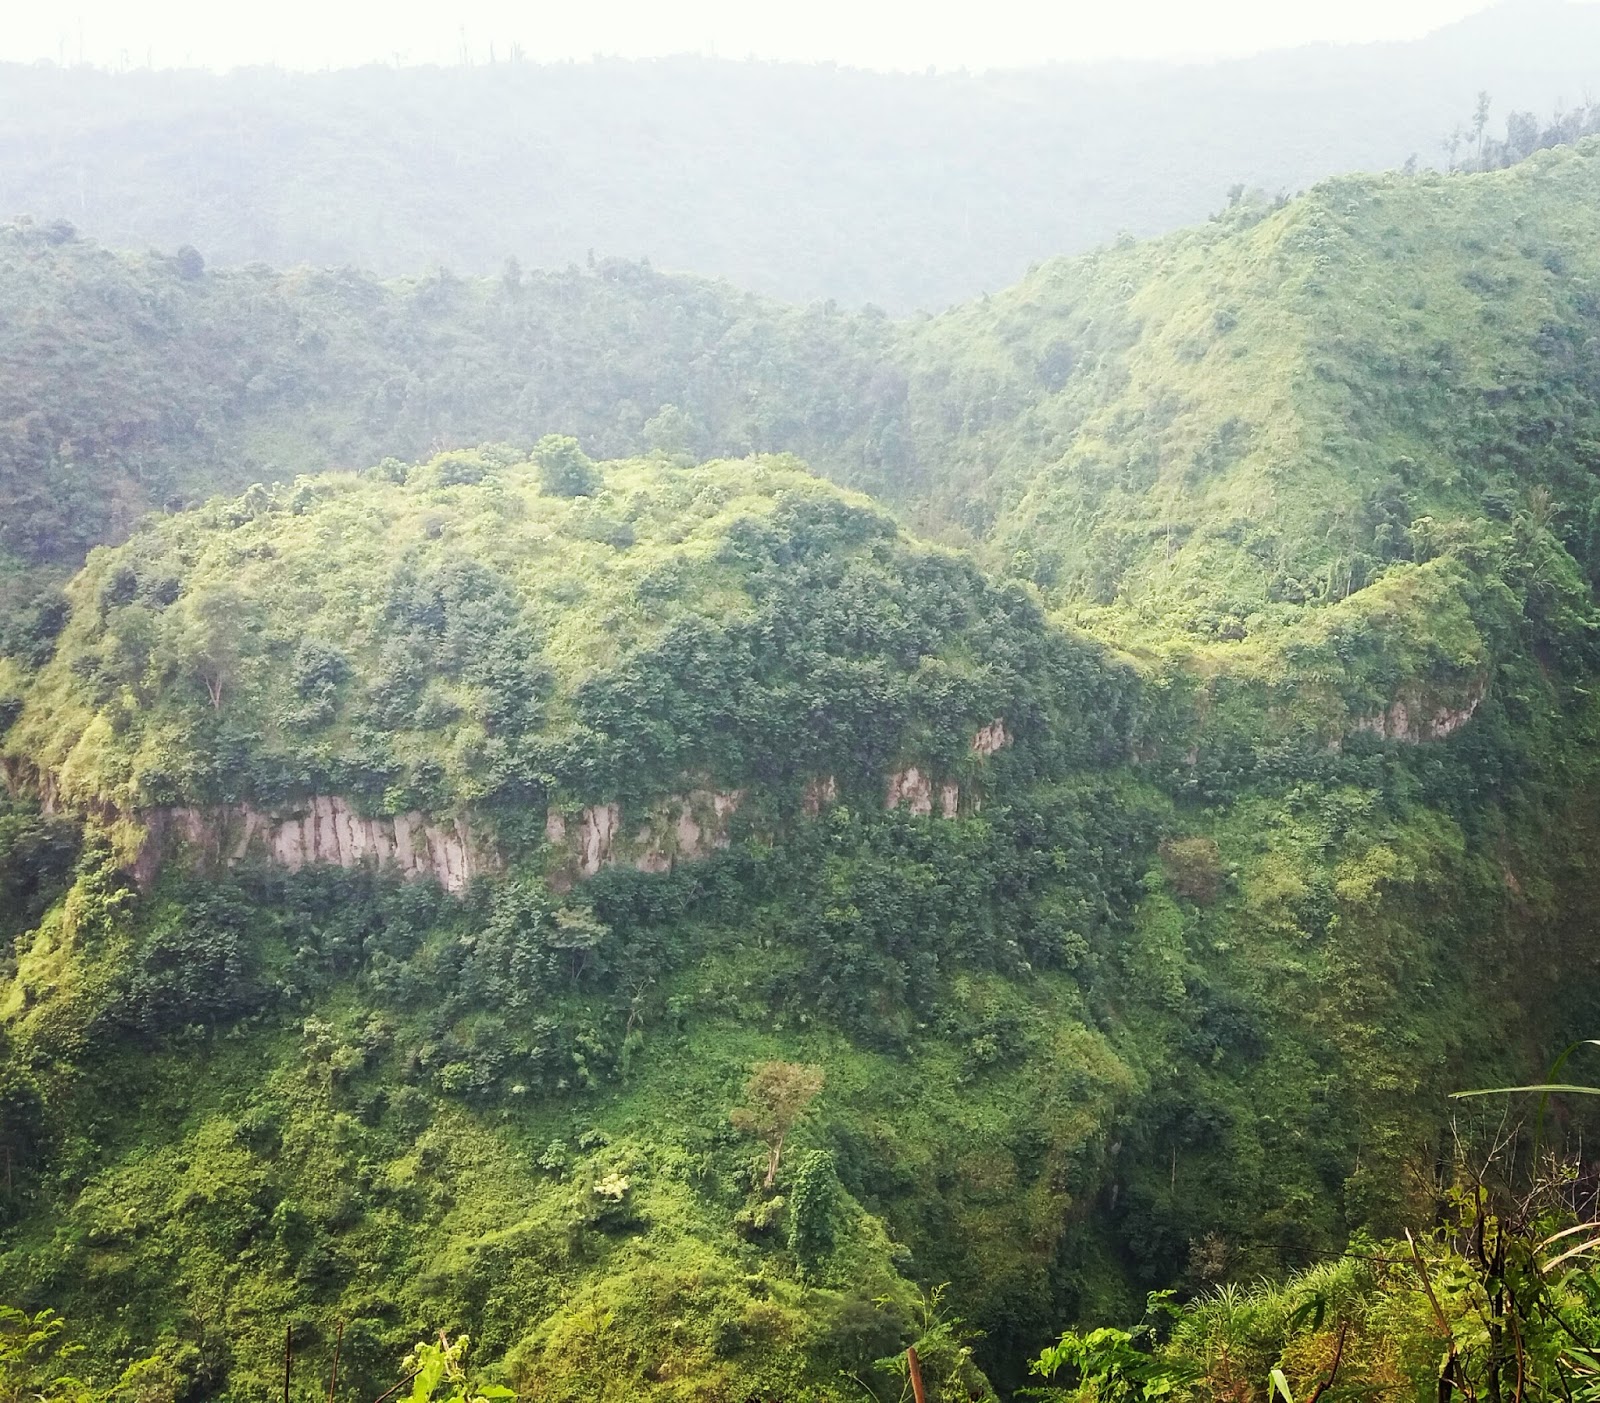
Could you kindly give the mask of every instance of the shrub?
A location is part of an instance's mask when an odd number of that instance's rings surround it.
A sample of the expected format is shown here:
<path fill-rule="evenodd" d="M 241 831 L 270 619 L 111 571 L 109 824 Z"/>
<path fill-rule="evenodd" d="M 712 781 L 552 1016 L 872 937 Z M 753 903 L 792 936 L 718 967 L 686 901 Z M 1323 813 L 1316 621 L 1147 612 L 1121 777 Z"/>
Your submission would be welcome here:
<path fill-rule="evenodd" d="M 1219 849 L 1215 841 L 1207 837 L 1190 837 L 1165 841 L 1161 846 L 1160 853 L 1167 882 L 1174 895 L 1201 905 L 1208 905 L 1215 901 L 1221 888 L 1223 873 Z"/>
<path fill-rule="evenodd" d="M 534 459 L 538 465 L 542 489 L 552 495 L 564 497 L 592 496 L 599 490 L 602 480 L 598 471 L 574 438 L 548 434 L 535 446 Z"/>

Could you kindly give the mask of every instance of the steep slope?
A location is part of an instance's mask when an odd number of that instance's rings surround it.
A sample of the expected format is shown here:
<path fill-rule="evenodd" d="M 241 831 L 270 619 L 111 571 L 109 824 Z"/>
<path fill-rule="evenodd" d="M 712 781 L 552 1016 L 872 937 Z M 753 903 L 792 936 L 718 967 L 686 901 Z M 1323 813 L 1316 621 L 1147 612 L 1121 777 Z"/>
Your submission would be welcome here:
<path fill-rule="evenodd" d="M 886 518 L 783 463 L 590 465 L 558 439 L 531 461 L 498 449 L 302 482 L 154 523 L 75 580 L 57 655 L 31 682 L 5 743 L 14 799 L 0 856 L 41 883 L 5 985 L 8 1190 L 4 1274 L 27 1300 L 70 1310 L 102 1371 L 154 1348 L 178 1387 L 270 1392 L 285 1321 L 297 1325 L 306 1367 L 328 1366 L 332 1321 L 345 1320 L 349 1377 L 378 1391 L 408 1339 L 441 1323 L 468 1331 L 531 1397 L 712 1397 L 727 1389 L 832 1392 L 840 1368 L 873 1378 L 872 1361 L 913 1339 L 952 1370 L 966 1366 L 910 1287 L 953 1283 L 945 1303 L 988 1331 L 979 1357 L 1004 1384 L 1063 1318 L 1126 1310 L 1138 1288 L 1303 1263 L 1355 1224 L 1391 1226 L 1417 1211 L 1404 1177 L 1440 1130 L 1441 1094 L 1468 1075 L 1530 1067 L 1596 1010 L 1592 918 L 1565 908 L 1599 832 L 1592 705 L 1546 681 L 1532 727 L 1500 686 L 1442 741 L 1353 725 L 1330 750 L 1325 709 L 1311 724 L 1250 676 L 1138 675 L 1046 623 L 1024 587 L 989 585 L 965 560 L 905 541 Z M 773 1057 L 822 1067 L 827 1089 L 772 1192 L 730 1117 L 749 1066 Z M 1448 615 L 1391 593 L 1401 624 L 1426 632 Z"/>
<path fill-rule="evenodd" d="M 1122 599 L 1197 637 L 1238 630 L 1245 617 L 1288 618 L 1279 605 L 1336 600 L 1409 551 L 1410 521 L 1481 518 L 1489 492 L 1500 516 L 1518 481 L 1551 491 L 1563 539 L 1580 539 L 1595 392 L 1585 370 L 1600 158 L 1593 140 L 1486 176 L 1351 177 L 1279 209 L 1243 204 L 1208 225 L 1163 240 L 1045 264 L 1007 293 L 919 322 L 794 309 L 633 265 L 486 282 L 436 277 L 390 285 L 352 274 L 217 272 L 174 258 L 119 259 L 48 226 L 10 226 L 0 276 L 7 304 L 1 546 L 22 558 L 73 563 L 91 542 L 124 535 L 139 509 L 330 466 L 350 467 L 493 439 L 529 442 L 548 431 L 574 433 L 594 454 L 799 452 L 831 478 L 883 496 L 927 529 L 993 544 L 992 563 L 1028 575 L 1074 606 Z"/>
<path fill-rule="evenodd" d="M 780 461 L 675 468 L 646 462 L 598 473 L 571 440 L 549 438 L 533 463 L 508 450 L 445 455 L 423 468 L 383 467 L 360 477 L 305 479 L 275 496 L 255 489 L 237 502 L 151 523 L 112 559 L 101 558 L 73 583 L 74 615 L 13 729 L 14 754 L 31 756 L 66 805 L 119 808 L 330 792 L 432 810 L 658 797 L 693 775 L 716 787 L 794 788 L 831 776 L 838 794 L 879 790 L 886 769 L 908 757 L 958 780 L 1018 739 L 1059 765 L 1105 759 L 1127 749 L 1127 730 L 1089 646 L 1051 645 L 1024 591 L 992 589 L 960 558 L 911 549 L 884 515 Z M 1077 690 L 1071 721 L 1051 712 Z"/>
<path fill-rule="evenodd" d="M 1033 578 L 1075 609 L 1113 606 L 1107 627 L 1237 638 L 1293 621 L 1300 605 L 1340 601 L 1397 561 L 1423 557 L 1535 496 L 1562 541 L 1590 572 L 1597 391 L 1585 349 L 1596 336 L 1593 251 L 1600 221 L 1600 147 L 1589 141 L 1490 176 L 1358 178 L 1330 183 L 1282 209 L 1243 208 L 1203 229 L 1041 268 L 1009 293 L 926 324 L 914 333 L 907 419 L 919 435 L 909 455 L 925 475 L 909 492 L 937 499 L 993 542 L 994 560 Z"/>
<path fill-rule="evenodd" d="M 1125 763 L 1135 681 L 1097 647 L 1051 631 L 1022 590 L 989 586 L 965 560 L 906 542 L 886 517 L 783 463 L 589 465 L 570 441 L 546 441 L 537 464 L 493 449 L 321 480 L 155 523 L 73 582 L 73 615 L 6 741 L 16 786 L 95 821 L 78 884 L 20 952 L 5 1003 L 14 1084 L 29 1127 L 5 1276 L 108 1323 L 116 1301 L 140 1299 L 137 1339 L 168 1329 L 218 1359 L 174 1363 L 258 1391 L 275 1368 L 277 1343 L 245 1325 L 259 1313 L 319 1322 L 336 1302 L 366 1341 L 361 1380 L 376 1387 L 407 1336 L 448 1315 L 550 1396 L 711 1396 L 721 1387 L 837 1392 L 836 1369 L 861 1372 L 921 1329 L 905 1272 L 963 1279 L 970 1301 L 1023 1299 L 1038 1331 L 1055 1243 L 1081 1213 L 1114 1108 L 1138 1077 L 1091 1014 L 1086 971 L 1128 923 L 1154 821 L 1146 801 L 1099 771 Z M 823 1066 L 834 1111 L 769 1193 L 728 1119 L 749 1064 L 780 1053 Z M 203 1308 L 193 1286 L 218 1251 L 234 1255 Z M 617 1360 L 590 1317 L 618 1313 Z"/>

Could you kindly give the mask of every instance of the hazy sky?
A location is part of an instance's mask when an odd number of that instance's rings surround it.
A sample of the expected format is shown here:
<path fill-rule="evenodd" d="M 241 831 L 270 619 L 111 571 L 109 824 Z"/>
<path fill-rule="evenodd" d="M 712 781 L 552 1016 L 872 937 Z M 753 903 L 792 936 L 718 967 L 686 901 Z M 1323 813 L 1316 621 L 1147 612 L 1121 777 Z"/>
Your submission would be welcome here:
<path fill-rule="evenodd" d="M 878 68 L 973 68 L 1123 57 L 1164 59 L 1232 55 L 1305 42 L 1411 38 L 1485 7 L 1485 0 L 1063 0 L 793 0 L 580 0 L 519 4 L 504 0 L 386 0 L 277 0 L 270 4 L 229 3 L 225 0 L 81 0 L 58 5 L 15 2 L 0 32 L 0 58 L 25 61 L 82 59 L 105 66 L 193 64 L 223 68 L 256 62 L 312 69 L 375 61 L 456 62 L 464 49 L 478 62 L 487 60 L 491 41 L 502 58 L 513 40 L 533 59 L 586 58 L 597 53 L 640 57 L 692 51 L 739 57 L 827 60 Z"/>

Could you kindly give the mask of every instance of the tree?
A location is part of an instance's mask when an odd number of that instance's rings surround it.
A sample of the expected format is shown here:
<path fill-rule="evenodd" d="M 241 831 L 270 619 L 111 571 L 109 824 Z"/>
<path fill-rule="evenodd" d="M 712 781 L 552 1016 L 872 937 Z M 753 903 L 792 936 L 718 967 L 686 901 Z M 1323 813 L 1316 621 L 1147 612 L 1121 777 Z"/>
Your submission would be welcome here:
<path fill-rule="evenodd" d="M 793 1179 L 788 1230 L 788 1246 L 801 1261 L 809 1265 L 833 1249 L 840 1209 L 841 1186 L 837 1176 L 834 1154 L 827 1150 L 812 1150 L 801 1157 Z"/>
<path fill-rule="evenodd" d="M 551 949 L 563 952 L 570 959 L 570 972 L 573 983 L 577 984 L 590 967 L 597 954 L 611 934 L 610 929 L 589 911 L 581 908 L 561 908 L 556 911 L 553 927 L 546 936 L 546 943 Z"/>
<path fill-rule="evenodd" d="M 768 1146 L 768 1163 L 763 1187 L 770 1190 L 775 1183 L 786 1138 L 803 1117 L 823 1088 L 825 1076 L 820 1066 L 770 1060 L 754 1066 L 745 1087 L 745 1095 L 749 1104 L 734 1110 L 729 1117 L 736 1129 L 763 1139 Z"/>
<path fill-rule="evenodd" d="M 657 413 L 645 422 L 641 431 L 646 447 L 652 452 L 671 458 L 679 457 L 692 458 L 694 426 L 688 415 L 674 404 L 662 404 Z"/>
<path fill-rule="evenodd" d="M 601 485 L 601 476 L 575 438 L 551 434 L 541 439 L 535 448 L 533 456 L 539 467 L 541 484 L 545 491 L 557 496 L 572 497 L 593 495 Z"/>
<path fill-rule="evenodd" d="M 252 613 L 245 600 L 229 585 L 197 591 L 185 597 L 181 606 L 170 613 L 168 644 L 181 667 L 202 682 L 213 710 L 221 710 L 224 693 L 240 666 L 244 633 Z"/>
<path fill-rule="evenodd" d="M 1472 121 L 1471 138 L 1477 148 L 1478 163 L 1481 167 L 1484 153 L 1484 143 L 1491 107 L 1491 97 L 1487 91 L 1479 91 Z"/>

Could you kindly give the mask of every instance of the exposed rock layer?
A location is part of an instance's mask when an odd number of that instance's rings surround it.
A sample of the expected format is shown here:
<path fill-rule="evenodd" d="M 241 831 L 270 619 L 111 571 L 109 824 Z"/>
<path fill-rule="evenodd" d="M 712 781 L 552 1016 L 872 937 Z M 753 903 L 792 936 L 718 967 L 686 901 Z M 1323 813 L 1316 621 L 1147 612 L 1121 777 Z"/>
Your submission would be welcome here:
<path fill-rule="evenodd" d="M 473 876 L 500 866 L 495 851 L 475 839 L 467 818 L 433 819 L 416 812 L 393 816 L 363 817 L 339 796 L 317 796 L 292 813 L 267 813 L 249 804 L 208 808 L 174 807 L 153 810 L 142 815 L 148 835 L 134 870 L 143 883 L 152 879 L 164 855 L 179 841 L 204 860 L 232 865 L 253 856 L 295 872 L 310 864 L 393 869 L 406 879 L 431 878 L 452 892 L 462 891 Z"/>
<path fill-rule="evenodd" d="M 1480 683 L 1469 691 L 1458 705 L 1438 704 L 1430 705 L 1418 696 L 1400 696 L 1384 711 L 1358 719 L 1354 724 L 1354 730 L 1370 732 L 1389 740 L 1416 743 L 1443 739 L 1459 729 L 1474 715 L 1485 694 L 1485 685 Z"/>
<path fill-rule="evenodd" d="M 467 815 L 439 819 L 415 812 L 392 816 L 364 817 L 339 796 L 317 796 L 290 810 L 266 811 L 249 804 L 212 807 L 176 806 L 141 813 L 147 836 L 133 870 L 142 884 L 152 881 L 162 861 L 180 845 L 203 862 L 230 866 L 252 858 L 295 871 L 313 863 L 392 870 L 405 879 L 433 879 L 452 892 L 461 892 L 475 875 L 500 869 L 504 863 L 493 846 L 474 833 Z M 730 823 L 746 799 L 746 792 L 698 788 L 657 801 L 628 834 L 621 805 L 614 802 L 575 808 L 549 807 L 544 835 L 557 856 L 551 880 L 560 890 L 623 862 L 645 872 L 667 872 L 680 862 L 701 859 L 730 844 Z M 962 787 L 917 765 L 887 776 L 884 806 L 889 809 L 904 807 L 916 816 L 956 817 L 962 808 Z M 813 816 L 836 801 L 840 788 L 834 775 L 809 780 L 800 799 L 803 812 Z M 1003 721 L 998 719 L 976 732 L 970 750 L 981 761 L 1012 742 Z"/>

